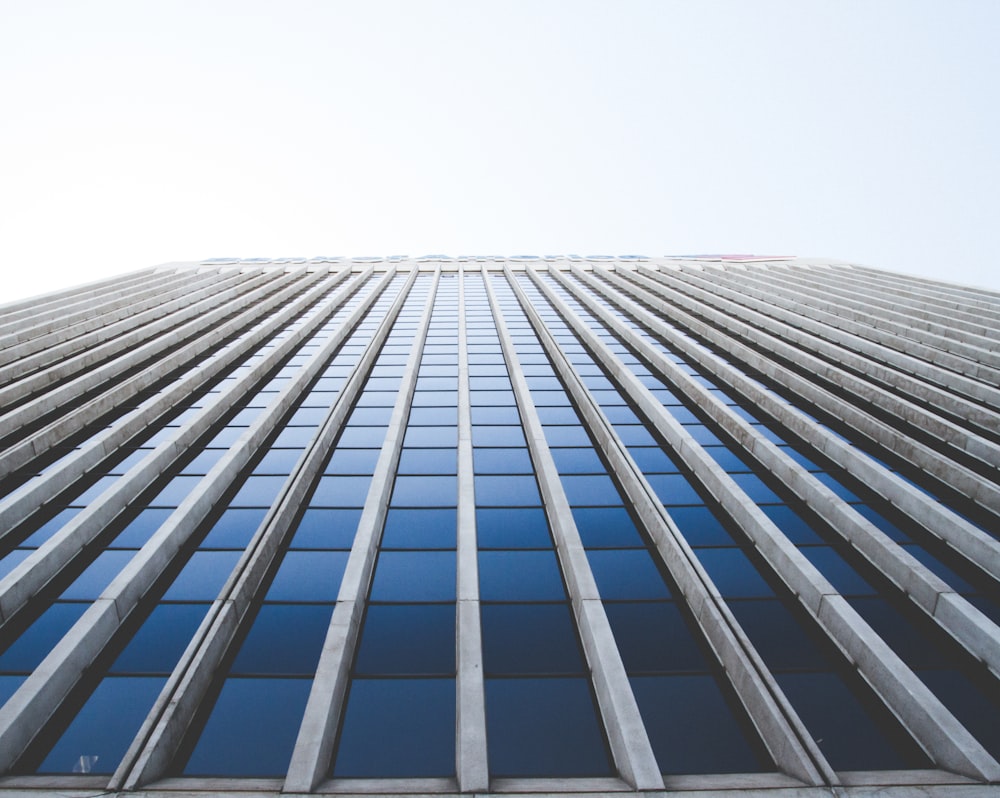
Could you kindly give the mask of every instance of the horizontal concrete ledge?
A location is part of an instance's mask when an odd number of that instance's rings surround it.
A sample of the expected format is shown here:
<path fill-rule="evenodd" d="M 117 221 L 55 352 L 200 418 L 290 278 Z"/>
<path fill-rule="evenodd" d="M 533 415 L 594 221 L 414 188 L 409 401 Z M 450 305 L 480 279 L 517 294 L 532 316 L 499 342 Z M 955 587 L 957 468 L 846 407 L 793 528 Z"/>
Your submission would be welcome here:
<path fill-rule="evenodd" d="M 668 798 L 913 798 L 996 798 L 1000 793 L 1000 786 L 973 784 L 946 772 L 934 770 L 907 771 L 852 772 L 842 774 L 845 784 L 837 787 L 805 787 L 779 774 L 738 774 L 666 776 L 667 790 L 635 791 L 615 778 L 575 779 L 496 779 L 489 791 L 459 793 L 453 779 L 338 779 L 326 781 L 313 793 L 282 793 L 278 788 L 280 779 L 172 778 L 157 782 L 155 788 L 119 794 L 139 798 L 286 798 L 296 795 L 337 795 L 343 798 L 400 795 L 442 798 L 482 798 L 515 795 L 531 798 L 586 796 L 590 798 L 630 795 Z M 34 798 L 57 791 L 64 798 L 91 798 L 100 793 L 106 780 L 99 776 L 21 776 L 5 778 L 0 786 L 0 798 Z"/>

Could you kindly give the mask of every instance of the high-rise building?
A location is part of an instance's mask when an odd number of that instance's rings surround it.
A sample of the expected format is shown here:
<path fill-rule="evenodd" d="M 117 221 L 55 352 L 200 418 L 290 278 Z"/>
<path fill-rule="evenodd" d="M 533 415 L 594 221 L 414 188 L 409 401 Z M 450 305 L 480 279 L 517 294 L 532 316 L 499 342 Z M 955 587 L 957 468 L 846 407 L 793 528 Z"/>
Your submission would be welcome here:
<path fill-rule="evenodd" d="M 628 793 L 688 789 L 700 795 L 982 795 L 1000 781 L 1000 294 L 831 262 L 788 257 L 431 257 L 220 260 L 160 267 L 0 307 L 0 795 L 27 790 L 454 794 Z"/>

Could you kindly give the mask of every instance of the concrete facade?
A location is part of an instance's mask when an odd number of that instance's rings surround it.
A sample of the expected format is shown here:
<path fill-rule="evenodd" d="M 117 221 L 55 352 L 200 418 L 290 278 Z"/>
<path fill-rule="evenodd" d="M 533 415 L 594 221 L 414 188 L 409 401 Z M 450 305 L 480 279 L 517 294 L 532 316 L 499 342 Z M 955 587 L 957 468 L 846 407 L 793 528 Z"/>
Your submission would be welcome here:
<path fill-rule="evenodd" d="M 627 794 L 803 796 L 1000 795 L 1000 299 L 1000 294 L 812 259 L 435 257 L 218 260 L 170 265 L 0 308 L 0 795 L 187 794 Z M 426 550 L 454 560 L 452 597 L 387 600 L 394 607 L 454 606 L 453 671 L 378 675 L 389 684 L 424 687 L 434 679 L 454 681 L 454 768 L 438 775 L 339 775 L 355 683 L 377 684 L 358 664 L 388 523 L 398 509 L 454 511 L 454 544 Z M 191 772 L 229 679 L 280 681 L 273 673 L 231 670 L 263 609 L 270 606 L 327 614 L 311 668 L 280 677 L 308 694 L 287 737 L 287 768 L 264 776 Z M 509 510 L 512 528 L 525 504 L 504 495 L 488 501 L 476 492 L 502 482 L 536 485 L 563 599 L 547 598 L 530 607 L 566 605 L 582 671 L 497 671 L 485 611 L 523 601 L 485 587 L 483 550 L 518 551 L 479 539 L 479 509 Z M 609 768 L 606 774 L 504 772 L 489 690 L 532 677 L 584 684 Z M 712 711 L 732 719 L 760 767 L 698 771 L 671 761 L 662 726 L 671 705 L 650 703 L 646 690 L 712 684 Z M 358 518 L 332 561 L 343 565 L 334 597 L 275 600 L 269 592 L 291 551 L 318 558 L 333 547 L 295 548 L 311 506 Z M 638 665 L 626 613 L 676 611 L 707 665 L 690 670 Z M 169 668 L 116 665 L 162 605 L 200 617 L 176 642 Z M 864 749 L 802 685 L 837 683 L 886 755 Z M 637 536 L 632 544 L 599 543 L 588 519 L 620 504 Z M 454 486 L 454 500 L 396 499 L 400 473 L 407 479 Z M 645 556 L 666 587 L 656 600 L 632 591 L 630 571 Z M 105 742 L 89 717 L 117 703 L 131 720 Z M 255 518 L 239 545 L 214 546 L 224 517 Z M 316 505 L 321 485 L 360 486 L 343 504 Z M 333 471 L 331 452 L 372 459 L 368 471 Z M 676 716 L 697 735 L 700 710 L 685 697 Z M 145 691 L 147 704 L 119 699 L 126 684 Z M 378 436 L 375 443 L 347 443 L 349 431 Z M 145 537 L 132 544 L 140 521 L 156 518 Z M 568 461 L 593 452 L 593 464 L 582 471 Z M 792 620 L 769 625 L 754 620 L 773 612 Z M 448 457 L 442 472 L 412 465 Z M 621 501 L 599 498 L 606 483 Z M 487 453 L 501 466 L 480 467 Z"/>

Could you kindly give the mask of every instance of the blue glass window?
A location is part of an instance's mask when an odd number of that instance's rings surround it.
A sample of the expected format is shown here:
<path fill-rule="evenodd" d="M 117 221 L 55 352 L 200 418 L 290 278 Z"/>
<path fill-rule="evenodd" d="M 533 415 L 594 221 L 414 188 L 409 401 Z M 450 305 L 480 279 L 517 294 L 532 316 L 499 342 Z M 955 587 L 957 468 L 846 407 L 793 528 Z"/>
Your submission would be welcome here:
<path fill-rule="evenodd" d="M 624 507 L 573 507 L 572 513 L 584 546 L 588 548 L 620 548 L 640 547 L 645 546 L 634 523 Z"/>
<path fill-rule="evenodd" d="M 236 678 L 226 680 L 207 723 L 184 769 L 185 775 L 283 777 L 287 770 L 295 740 L 312 683 L 312 679 Z"/>
<path fill-rule="evenodd" d="M 501 675 L 526 674 L 569 674 L 585 672 L 585 666 L 577 640 L 570 608 L 566 603 L 552 604 L 485 604 L 481 606 L 484 667 L 487 674 Z"/>
<path fill-rule="evenodd" d="M 630 678 L 631 684 L 661 771 L 667 774 L 749 772 L 774 769 L 769 763 L 763 764 L 744 731 L 738 724 L 713 675 L 694 675 L 644 676 Z"/>
<path fill-rule="evenodd" d="M 480 582 L 480 598 L 485 601 L 560 601 L 566 598 L 555 553 L 551 551 L 479 551 Z"/>
<path fill-rule="evenodd" d="M 611 775 L 613 771 L 587 680 L 579 677 L 493 679 L 486 679 L 486 698 L 489 771 L 495 777 L 533 776 L 544 777 L 562 777 Z"/>
<path fill-rule="evenodd" d="M 534 470 L 527 448 L 475 448 L 474 453 L 474 469 L 476 474 L 533 474 Z"/>
<path fill-rule="evenodd" d="M 670 593 L 648 552 L 644 549 L 596 549 L 588 552 L 588 558 L 601 596 L 605 599 L 665 599 L 670 597 Z"/>
<path fill-rule="evenodd" d="M 453 679 L 356 679 L 351 682 L 333 773 L 334 777 L 424 777 L 453 775 L 455 768 L 455 687 Z"/>
<path fill-rule="evenodd" d="M 720 548 L 716 549 L 697 549 L 697 556 L 722 595 L 727 598 L 746 597 L 769 597 L 774 595 L 773 591 L 754 566 L 743 551 L 737 548 Z"/>
<path fill-rule="evenodd" d="M 381 551 L 376 565 L 370 597 L 372 601 L 455 601 L 456 564 L 454 551 Z"/>
<path fill-rule="evenodd" d="M 312 675 L 315 671 L 332 613 L 331 607 L 327 605 L 275 604 L 264 604 L 260 609 L 232 667 L 232 673 L 259 675 Z"/>
<path fill-rule="evenodd" d="M 110 673 L 149 673 L 170 674 L 208 611 L 209 604 L 161 604 L 156 606 L 111 667 Z"/>
<path fill-rule="evenodd" d="M 537 506 L 542 502 L 534 476 L 475 476 L 475 492 L 477 505 L 484 506 L 496 505 L 517 506 Z"/>
<path fill-rule="evenodd" d="M 311 602 L 332 602 L 336 600 L 348 555 L 346 551 L 297 551 L 291 550 L 286 553 L 279 567 L 265 600 L 270 601 Z"/>
<path fill-rule="evenodd" d="M 455 474 L 457 470 L 457 450 L 453 448 L 404 448 L 401 453 L 400 459 L 397 470 L 397 474 Z"/>
<path fill-rule="evenodd" d="M 420 674 L 450 675 L 455 672 L 455 605 L 450 604 L 373 604 L 368 607 L 355 666 L 355 673 L 362 675 L 373 674 L 415 675 Z"/>
<path fill-rule="evenodd" d="M 38 768 L 37 773 L 112 773 L 116 768 L 165 682 L 165 677 L 107 677 L 100 683 Z"/>
<path fill-rule="evenodd" d="M 395 481 L 391 502 L 393 507 L 404 506 L 418 507 L 453 506 L 457 504 L 457 480 L 455 476 L 398 476 Z"/>
<path fill-rule="evenodd" d="M 362 511 L 358 509 L 320 509 L 310 508 L 303 513 L 290 544 L 291 548 L 344 549 L 350 549 L 354 539 Z"/>
<path fill-rule="evenodd" d="M 551 546 L 552 542 L 544 512 L 541 508 L 502 508 L 492 509 L 486 508 L 476 510 L 477 534 L 480 548 L 542 548 Z"/>
<path fill-rule="evenodd" d="M 0 668 L 4 671 L 15 671 L 32 672 L 42 660 L 69 629 L 77 622 L 90 604 L 79 602 L 60 602 L 52 605 L 33 622 L 0 656 Z"/>
<path fill-rule="evenodd" d="M 419 509 L 408 509 L 391 508 L 387 514 L 381 544 L 382 548 L 389 549 L 396 548 L 413 549 L 456 548 L 457 510 L 449 508 Z"/>

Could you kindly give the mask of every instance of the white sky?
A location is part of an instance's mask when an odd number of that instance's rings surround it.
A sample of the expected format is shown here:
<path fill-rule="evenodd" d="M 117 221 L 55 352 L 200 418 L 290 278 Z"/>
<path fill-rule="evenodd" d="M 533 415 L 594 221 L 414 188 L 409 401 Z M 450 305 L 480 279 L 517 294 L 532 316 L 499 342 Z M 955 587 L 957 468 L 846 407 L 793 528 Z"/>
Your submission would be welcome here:
<path fill-rule="evenodd" d="M 365 1 L 127 0 L 0 0 L 0 302 L 169 261 L 220 257 L 423 254 L 666 254 L 738 252 L 824 256 L 1000 289 L 992 248 L 1000 224 L 1000 3 L 995 0 L 658 0 Z"/>

